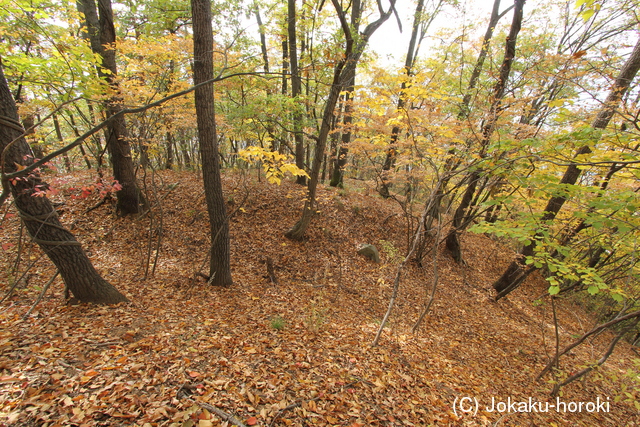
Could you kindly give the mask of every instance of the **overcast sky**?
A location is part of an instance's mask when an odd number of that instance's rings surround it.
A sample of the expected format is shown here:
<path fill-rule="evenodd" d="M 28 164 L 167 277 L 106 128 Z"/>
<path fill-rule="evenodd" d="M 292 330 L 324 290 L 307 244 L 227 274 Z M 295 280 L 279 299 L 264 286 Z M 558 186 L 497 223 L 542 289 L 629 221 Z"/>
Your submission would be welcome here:
<path fill-rule="evenodd" d="M 383 63 L 397 63 L 401 67 L 408 48 L 415 9 L 415 0 L 397 0 L 396 7 L 402 23 L 402 32 L 401 33 L 396 19 L 393 15 L 372 37 L 370 41 L 370 47 L 380 55 Z M 462 0 L 457 11 L 450 6 L 445 6 L 431 26 L 421 47 L 420 53 L 427 51 L 429 47 L 440 43 L 440 39 L 433 37 L 441 30 L 447 28 L 460 28 L 462 22 L 469 22 L 473 20 L 485 22 L 489 18 L 493 4 L 493 0 Z M 426 0 L 425 5 L 425 11 L 433 10 L 433 1 Z M 511 5 L 511 0 L 503 1 L 504 5 L 501 10 Z M 481 25 L 481 34 L 486 30 Z M 503 20 L 512 19 L 505 16 Z"/>

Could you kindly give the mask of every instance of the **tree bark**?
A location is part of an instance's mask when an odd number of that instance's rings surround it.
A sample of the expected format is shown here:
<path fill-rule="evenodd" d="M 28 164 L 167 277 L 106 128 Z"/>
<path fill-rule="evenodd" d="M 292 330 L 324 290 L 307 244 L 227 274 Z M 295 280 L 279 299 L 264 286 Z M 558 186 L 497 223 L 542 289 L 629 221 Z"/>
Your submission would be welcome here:
<path fill-rule="evenodd" d="M 82 155 L 86 165 L 87 169 L 91 169 L 92 165 L 90 160 L 84 148 L 84 143 L 78 146 L 79 149 Z M 80 137 L 80 133 L 76 125 L 74 117 L 72 113 L 68 111 L 69 122 L 72 128 L 73 132 L 76 137 Z"/>
<path fill-rule="evenodd" d="M 295 99 L 301 95 L 301 81 L 298 64 L 296 25 L 296 9 L 295 0 L 288 0 L 288 33 L 289 61 L 291 73 L 291 96 L 297 103 L 293 116 L 293 122 L 295 146 L 295 157 L 296 165 L 299 169 L 304 170 L 304 157 L 305 153 L 302 129 L 302 123 L 303 117 L 301 112 L 298 107 L 299 101 Z M 306 184 L 306 177 L 299 175 L 296 179 L 296 183 L 302 185 Z"/>
<path fill-rule="evenodd" d="M 283 36 L 282 45 L 282 84 L 281 93 L 285 96 L 288 92 L 288 86 L 287 75 L 289 68 L 288 47 L 288 43 L 287 36 Z"/>
<path fill-rule="evenodd" d="M 15 201 L 15 205 L 30 235 L 56 266 L 68 288 L 76 299 L 82 302 L 102 303 L 109 304 L 127 301 L 127 298 L 101 276 L 95 269 L 78 241 L 60 222 L 57 213 L 48 199 L 44 196 L 36 196 L 35 193 L 48 187 L 36 172 L 25 177 L 7 181 L 3 179 L 3 190 L 10 189 Z M 11 95 L 0 62 L 0 145 L 3 159 L 3 174 L 17 171 L 17 165 L 27 166 L 34 161 L 30 147 L 24 137 L 24 130 L 20 124 L 16 105 Z"/>
<path fill-rule="evenodd" d="M 52 117 L 53 122 L 56 135 L 59 142 L 64 143 L 64 139 L 62 133 L 58 117 L 55 113 Z M 64 162 L 66 171 L 69 172 L 72 170 L 72 166 L 71 161 L 68 155 L 68 152 L 65 152 L 63 155 Z"/>
<path fill-rule="evenodd" d="M 617 107 L 640 68 L 640 38 L 630 56 L 625 63 L 616 79 L 610 92 L 592 125 L 593 129 L 605 129 L 613 116 Z M 534 254 L 537 238 L 532 238 L 530 244 L 524 247 L 518 254 L 518 260 L 513 261 L 502 275 L 493 285 L 497 293 L 496 299 L 500 299 L 515 289 L 529 273 L 521 265 L 520 261 Z M 567 196 L 563 193 L 550 198 L 540 220 L 543 225 L 548 222 L 553 221 L 567 200 Z M 575 185 L 582 171 L 576 162 L 572 162 L 567 168 L 560 182 L 565 186 Z M 591 153 L 590 145 L 584 145 L 576 151 L 575 157 Z M 531 265 L 529 269 L 535 268 Z"/>
<path fill-rule="evenodd" d="M 119 96 L 119 89 L 115 79 L 117 72 L 115 53 L 115 47 L 116 37 L 111 4 L 111 0 L 98 0 L 98 14 L 94 0 L 79 0 L 77 4 L 80 12 L 84 14 L 86 26 L 92 50 L 102 58 L 102 68 L 98 67 L 98 74 L 109 86 L 113 93 L 107 104 L 106 112 L 108 118 L 122 110 L 122 101 Z M 125 118 L 121 116 L 109 124 L 105 131 L 106 142 L 113 170 L 114 177 L 123 188 L 116 193 L 118 213 L 122 215 L 134 214 L 140 212 L 140 206 L 143 201 L 137 185 L 131 152 Z"/>
<path fill-rule="evenodd" d="M 424 0 L 418 0 L 414 14 L 412 27 L 412 31 L 405 61 L 404 71 L 408 78 L 412 75 L 412 71 L 420 46 L 421 42 L 424 38 L 428 28 L 440 11 L 443 1 L 439 1 L 429 19 L 425 22 L 424 9 Z M 381 185 L 379 191 L 380 195 L 386 198 L 390 196 L 389 189 L 390 185 L 389 180 L 389 172 L 395 163 L 397 150 L 396 146 L 401 127 L 395 124 L 392 128 L 389 146 L 387 149 L 385 161 L 382 168 L 381 181 Z M 403 109 L 405 105 L 404 91 L 408 85 L 404 81 L 401 85 L 401 91 L 397 103 L 397 110 Z"/>
<path fill-rule="evenodd" d="M 351 139 L 351 129 L 353 104 L 352 106 L 355 88 L 356 67 L 352 68 L 348 68 L 349 74 L 344 76 L 347 81 L 344 91 L 344 105 L 342 117 L 343 121 L 343 128 L 341 134 L 341 141 L 339 150 L 334 161 L 333 173 L 330 182 L 330 186 L 343 188 L 343 183 L 344 169 L 346 165 L 349 146 Z M 361 4 L 360 0 L 353 0 L 351 8 L 351 31 L 355 32 L 359 32 L 359 24 L 361 17 Z"/>
<path fill-rule="evenodd" d="M 269 73 L 269 64 L 267 48 L 265 28 L 262 21 L 259 8 L 258 2 L 254 1 L 253 7 L 254 9 L 254 13 L 258 26 L 259 33 L 260 39 L 261 50 L 263 61 L 264 61 L 263 66 L 265 73 Z"/>
<path fill-rule="evenodd" d="M 490 141 L 496 127 L 502 100 L 504 96 L 506 85 L 516 53 L 517 37 L 520 31 L 523 17 L 523 7 L 526 0 L 515 0 L 514 13 L 509 33 L 505 42 L 505 53 L 491 100 L 490 110 L 485 118 L 482 129 L 479 155 L 480 159 L 486 157 Z M 475 169 L 467 178 L 468 182 L 462 199 L 454 215 L 453 226 L 446 238 L 446 246 L 457 263 L 462 261 L 461 247 L 459 241 L 459 234 L 466 226 L 469 221 L 469 212 L 482 174 L 480 169 Z"/>
<path fill-rule="evenodd" d="M 312 168 L 308 185 L 307 196 L 301 217 L 295 225 L 285 233 L 286 237 L 295 240 L 302 240 L 315 212 L 315 199 L 321 166 L 324 155 L 327 140 L 333 119 L 335 106 L 341 91 L 349 81 L 344 77 L 350 75 L 350 68 L 354 71 L 371 35 L 389 18 L 396 0 L 392 0 L 392 4 L 386 13 L 380 8 L 380 17 L 366 27 L 356 43 L 347 23 L 341 6 L 338 0 L 331 0 L 339 15 L 343 31 L 346 37 L 345 55 L 337 62 L 334 72 L 332 83 L 326 105 L 315 150 Z"/>
<path fill-rule="evenodd" d="M 232 282 L 230 267 L 230 244 L 228 220 L 223 196 L 215 119 L 215 110 L 213 84 L 201 86 L 195 90 L 195 99 L 199 144 L 201 157 L 204 186 L 212 239 L 211 247 L 209 283 L 215 286 L 230 286 Z M 194 60 L 193 64 L 194 84 L 198 84 L 214 78 L 213 65 L 213 33 L 211 19 L 211 0 L 191 0 L 191 5 L 193 20 L 194 46 Z"/>
<path fill-rule="evenodd" d="M 501 17 L 503 16 L 515 6 L 513 5 L 510 6 L 501 13 L 499 12 L 500 4 L 500 0 L 494 0 L 490 21 L 484 36 L 480 52 L 477 59 L 469 81 L 468 86 L 458 113 L 458 120 L 462 120 L 468 116 L 469 106 L 472 96 L 472 92 L 475 88 L 479 79 L 485 59 L 488 53 L 489 45 L 493 35 L 496 26 Z"/>

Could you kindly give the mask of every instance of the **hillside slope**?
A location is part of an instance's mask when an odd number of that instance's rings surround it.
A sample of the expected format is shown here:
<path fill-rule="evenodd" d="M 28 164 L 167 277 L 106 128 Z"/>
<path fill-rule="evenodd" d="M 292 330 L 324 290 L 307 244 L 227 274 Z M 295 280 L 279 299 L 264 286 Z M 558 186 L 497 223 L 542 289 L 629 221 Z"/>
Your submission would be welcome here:
<path fill-rule="evenodd" d="M 63 285 L 58 279 L 30 316 L 22 318 L 54 271 L 36 248 L 27 248 L 20 269 L 35 260 L 25 286 L 2 304 L 0 339 L 0 424 L 27 425 L 86 425 L 213 426 L 226 425 L 202 406 L 212 405 L 247 425 L 276 426 L 482 426 L 487 425 L 640 426 L 639 412 L 629 403 L 613 401 L 621 392 L 619 378 L 636 356 L 627 344 L 621 344 L 601 374 L 563 388 L 561 402 L 608 402 L 609 411 L 502 413 L 488 411 L 494 401 L 558 402 L 549 397 L 550 383 L 533 381 L 554 350 L 554 332 L 549 301 L 533 304 L 545 291 L 544 281 L 536 276 L 502 302 L 494 303 L 490 286 L 512 258 L 513 252 L 482 235 L 465 235 L 462 240 L 467 266 L 459 266 L 441 251 L 437 256 L 439 282 L 433 307 L 416 335 L 410 331 L 429 293 L 434 273 L 431 258 L 423 268 L 410 264 L 403 278 L 398 302 L 379 347 L 369 347 L 387 307 L 400 255 L 406 248 L 406 232 L 401 211 L 393 202 L 359 192 L 320 188 L 320 211 L 304 242 L 291 242 L 282 236 L 300 214 L 304 189 L 288 182 L 277 187 L 229 173 L 224 179 L 231 218 L 233 288 L 221 289 L 207 287 L 203 279 L 191 280 L 206 258 L 210 239 L 201 183 L 193 173 L 164 172 L 156 178 L 163 207 L 140 219 L 117 219 L 108 203 L 86 214 L 82 214 L 100 200 L 95 195 L 83 200 L 70 198 L 89 177 L 85 173 L 61 178 L 62 219 L 84 245 L 99 271 L 133 301 L 113 307 L 63 304 Z M 590 328 L 594 321 L 575 305 L 565 301 L 559 307 L 562 346 Z M 15 216 L 5 220 L 0 231 L 2 270 L 8 272 L 15 259 L 19 223 Z M 604 334 L 561 361 L 561 367 L 571 369 L 599 359 L 610 337 Z M 372 243 L 381 248 L 382 264 L 376 264 L 355 253 L 360 243 Z M 145 278 L 145 260 L 157 257 L 147 244 L 161 240 L 156 271 Z M 464 414 L 453 406 L 466 397 L 478 399 L 478 413 Z M 279 284 L 269 282 L 265 258 L 271 258 Z M 0 290 L 4 293 L 9 287 L 4 273 Z"/>

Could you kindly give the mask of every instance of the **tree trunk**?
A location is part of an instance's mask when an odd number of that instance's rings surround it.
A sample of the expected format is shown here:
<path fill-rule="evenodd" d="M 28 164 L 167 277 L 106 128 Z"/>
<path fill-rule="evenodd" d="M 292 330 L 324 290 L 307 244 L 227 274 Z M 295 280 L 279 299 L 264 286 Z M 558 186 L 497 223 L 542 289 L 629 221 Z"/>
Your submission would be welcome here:
<path fill-rule="evenodd" d="M 267 48 L 266 41 L 266 37 L 265 28 L 262 21 L 259 8 L 258 2 L 254 1 L 253 7 L 254 9 L 254 13 L 258 26 L 260 38 L 261 51 L 263 60 L 264 61 L 263 66 L 265 73 L 269 73 L 269 64 Z"/>
<path fill-rule="evenodd" d="M 199 144 L 201 157 L 204 186 L 212 239 L 211 248 L 209 283 L 215 286 L 230 286 L 232 282 L 230 267 L 230 244 L 228 220 L 223 196 L 215 119 L 215 110 L 213 84 L 198 87 L 195 91 L 195 99 Z M 196 85 L 214 78 L 213 67 L 213 33 L 211 19 L 211 0 L 191 0 L 193 23 L 194 45 L 194 60 L 193 65 L 194 81 Z"/>
<path fill-rule="evenodd" d="M 84 160 L 87 167 L 87 169 L 91 169 L 92 165 L 90 160 L 86 152 L 84 147 L 84 143 L 83 143 L 78 146 L 78 147 L 82 155 Z M 76 137 L 80 137 L 80 133 L 76 125 L 74 117 L 72 113 L 68 111 L 69 121 L 69 122 L 72 128 L 73 132 Z"/>
<path fill-rule="evenodd" d="M 47 185 L 36 172 L 25 177 L 3 182 L 3 187 L 8 185 L 14 198 L 16 207 L 30 235 L 56 266 L 68 288 L 76 299 L 83 302 L 104 303 L 109 304 L 127 301 L 126 297 L 100 276 L 93 266 L 80 244 L 70 232 L 60 223 L 57 213 L 47 198 L 33 195 L 38 190 L 46 189 Z M 29 146 L 23 135 L 24 131 L 20 124 L 16 105 L 11 95 L 0 63 L 0 148 L 4 156 L 4 173 L 11 173 L 17 171 L 17 165 L 27 166 L 34 160 Z M 8 145 L 15 140 L 14 144 Z"/>
<path fill-rule="evenodd" d="M 616 79 L 610 92 L 592 125 L 593 129 L 605 129 L 609 123 L 617 107 L 640 68 L 640 38 L 631 55 L 625 63 Z M 493 285 L 494 289 L 498 292 L 496 299 L 504 297 L 519 285 L 528 273 L 522 268 L 520 261 L 528 256 L 533 255 L 536 245 L 536 238 L 532 238 L 530 244 L 524 247 L 520 252 L 517 260 L 512 262 L 504 273 Z M 561 194 L 550 198 L 541 218 L 541 223 L 553 221 L 567 200 L 567 195 Z M 581 171 L 576 163 L 571 163 L 565 171 L 560 183 L 566 186 L 575 185 L 580 175 Z M 592 153 L 589 145 L 584 145 L 577 150 L 575 156 Z"/>
<path fill-rule="evenodd" d="M 107 82 L 114 94 L 108 101 L 106 111 L 107 118 L 122 110 L 122 102 L 118 95 L 119 91 L 115 79 L 117 72 L 115 53 L 115 47 L 116 37 L 111 4 L 111 0 L 98 0 L 98 16 L 94 0 L 79 0 L 77 4 L 80 12 L 84 14 L 88 34 L 93 52 L 101 56 L 102 60 L 102 67 L 109 71 L 105 73 L 100 67 L 98 71 L 99 76 Z M 137 186 L 129 142 L 126 124 L 124 116 L 121 116 L 107 125 L 105 132 L 107 147 L 110 156 L 114 177 L 123 188 L 116 193 L 117 199 L 117 209 L 120 215 L 139 213 L 142 200 L 140 192 Z"/>
<path fill-rule="evenodd" d="M 282 84 L 281 93 L 285 96 L 288 92 L 288 87 L 287 74 L 289 69 L 288 46 L 287 36 L 284 36 L 282 43 Z"/>
<path fill-rule="evenodd" d="M 302 239 L 310 223 L 315 211 L 315 196 L 328 135 L 330 130 L 336 104 L 341 91 L 349 81 L 344 77 L 351 75 L 351 68 L 354 73 L 358 62 L 371 36 L 389 17 L 393 10 L 393 5 L 376 20 L 368 25 L 360 36 L 357 43 L 355 41 L 338 0 L 331 0 L 338 14 L 341 22 L 341 26 L 346 38 L 345 54 L 336 65 L 331 87 L 325 108 L 317 142 L 308 187 L 307 196 L 301 217 L 297 223 L 284 235 L 291 239 L 298 240 Z"/>
<path fill-rule="evenodd" d="M 412 27 L 412 31 L 405 61 L 404 71 L 408 78 L 412 75 L 412 71 L 421 43 L 424 38 L 429 27 L 439 13 L 444 2 L 443 0 L 438 1 L 428 19 L 425 19 L 424 6 L 424 0 L 418 0 L 414 14 Z M 378 191 L 385 198 L 390 196 L 389 189 L 390 185 L 389 178 L 389 172 L 395 163 L 397 151 L 396 146 L 401 127 L 395 124 L 392 129 L 389 146 L 387 149 L 385 161 L 383 164 L 381 176 L 381 185 Z M 407 87 L 407 82 L 403 82 L 397 104 L 397 109 L 400 110 L 405 107 L 404 91 Z"/>
<path fill-rule="evenodd" d="M 482 158 L 486 157 L 490 141 L 496 127 L 502 100 L 504 96 L 507 81 L 509 77 L 516 52 L 517 37 L 520 31 L 523 17 L 523 7 L 526 0 L 516 0 L 513 19 L 505 43 L 505 54 L 491 100 L 490 110 L 485 118 L 482 130 L 479 157 Z M 461 247 L 459 241 L 459 234 L 470 221 L 471 215 L 469 214 L 482 172 L 480 169 L 476 169 L 467 177 L 468 181 L 464 195 L 454 215 L 453 227 L 446 238 L 446 246 L 457 263 L 462 261 Z M 481 186 L 481 192 L 485 186 Z"/>
<path fill-rule="evenodd" d="M 340 148 L 335 160 L 332 176 L 330 182 L 330 186 L 342 188 L 344 171 L 347 161 L 348 149 L 351 139 L 351 132 L 353 101 L 355 86 L 356 67 L 344 69 L 350 73 L 344 77 L 347 81 L 344 91 L 343 127 Z M 351 31 L 358 33 L 361 16 L 361 4 L 360 0 L 355 0 L 352 2 L 351 21 Z"/>
<path fill-rule="evenodd" d="M 165 165 L 164 166 L 165 169 L 170 170 L 173 168 L 174 160 L 174 155 L 175 143 L 174 138 L 172 132 L 168 131 L 166 133 L 167 148 Z"/>
<path fill-rule="evenodd" d="M 295 0 L 288 0 L 288 31 L 289 59 L 291 74 L 291 96 L 297 104 L 293 116 L 293 122 L 295 146 L 295 156 L 296 166 L 302 170 L 305 168 L 304 159 L 305 152 L 304 147 L 304 142 L 302 130 L 302 122 L 303 118 L 302 113 L 299 108 L 299 100 L 295 99 L 301 95 L 301 80 L 299 72 L 298 61 L 296 27 L 296 9 Z M 303 185 L 306 184 L 306 177 L 299 175 L 296 179 L 296 183 Z"/>
<path fill-rule="evenodd" d="M 469 106 L 472 96 L 472 92 L 475 88 L 479 79 L 482 69 L 484 61 L 488 53 L 489 45 L 493 35 L 496 26 L 501 17 L 514 7 L 514 5 L 510 6 L 501 13 L 499 12 L 500 4 L 500 0 L 494 0 L 490 21 L 484 36 L 482 46 L 468 84 L 468 86 L 458 113 L 458 120 L 462 120 L 468 116 L 469 110 Z"/>
<path fill-rule="evenodd" d="M 58 141 L 63 144 L 64 140 L 59 122 L 58 117 L 55 113 L 52 117 L 52 119 L 54 123 L 54 127 Z M 68 155 L 68 152 L 65 152 L 63 155 L 64 162 L 66 171 L 69 172 L 72 170 L 72 166 L 71 161 Z"/>

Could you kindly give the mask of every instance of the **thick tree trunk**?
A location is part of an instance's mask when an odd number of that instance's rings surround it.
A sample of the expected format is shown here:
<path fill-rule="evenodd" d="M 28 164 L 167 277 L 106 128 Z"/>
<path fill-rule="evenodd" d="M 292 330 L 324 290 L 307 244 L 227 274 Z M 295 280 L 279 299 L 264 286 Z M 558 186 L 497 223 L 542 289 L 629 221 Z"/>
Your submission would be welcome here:
<path fill-rule="evenodd" d="M 609 94 L 592 125 L 593 129 L 605 129 L 613 116 L 617 107 L 640 68 L 640 38 L 631 54 L 623 66 L 618 77 L 617 77 Z M 533 255 L 537 241 L 534 237 L 529 245 L 525 246 L 520 252 L 517 260 L 512 262 L 503 274 L 492 286 L 498 293 L 496 300 L 505 296 L 518 286 L 527 274 L 519 262 L 527 257 Z M 568 198 L 565 194 L 560 194 L 550 198 L 541 218 L 541 223 L 544 224 L 554 220 Z M 565 171 L 560 183 L 566 186 L 576 184 L 580 175 L 581 171 L 576 163 L 571 163 Z M 577 150 L 575 156 L 588 154 L 592 151 L 589 145 L 584 145 Z"/>
<path fill-rule="evenodd" d="M 105 303 L 109 304 L 127 301 L 127 298 L 99 275 L 79 243 L 71 233 L 60 223 L 57 213 L 47 198 L 33 195 L 36 191 L 48 187 L 38 174 L 31 174 L 26 177 L 15 179 L 7 183 L 14 198 L 16 207 L 31 237 L 40 247 L 57 267 L 64 281 L 75 298 L 82 302 Z M 34 160 L 30 148 L 23 135 L 24 130 L 20 124 L 16 106 L 10 92 L 0 64 L 0 150 L 4 155 L 4 173 L 16 172 L 18 165 L 26 166 Z"/>
<path fill-rule="evenodd" d="M 230 267 L 230 244 L 228 220 L 223 196 L 215 119 L 215 110 L 213 84 L 199 87 L 195 91 L 195 98 L 199 144 L 202 162 L 203 179 L 212 237 L 210 264 L 210 284 L 217 286 L 230 286 L 232 282 Z M 213 33 L 211 19 L 211 5 L 210 0 L 191 0 L 194 40 L 194 61 L 193 65 L 194 81 L 196 85 L 214 78 L 213 67 Z"/>
<path fill-rule="evenodd" d="M 85 15 L 85 21 L 89 38 L 93 52 L 101 56 L 102 60 L 102 67 L 109 71 L 106 73 L 99 68 L 98 72 L 101 78 L 107 82 L 115 94 L 110 99 L 105 110 L 108 118 L 122 110 L 121 100 L 118 95 L 119 90 L 115 81 L 117 70 L 114 46 L 116 39 L 111 0 L 98 0 L 98 15 L 94 0 L 81 0 L 77 3 L 79 11 Z M 116 193 L 117 199 L 117 210 L 122 215 L 139 213 L 142 200 L 140 192 L 137 186 L 124 115 L 109 124 L 105 131 L 106 142 L 111 161 L 114 177 L 123 188 Z"/>

